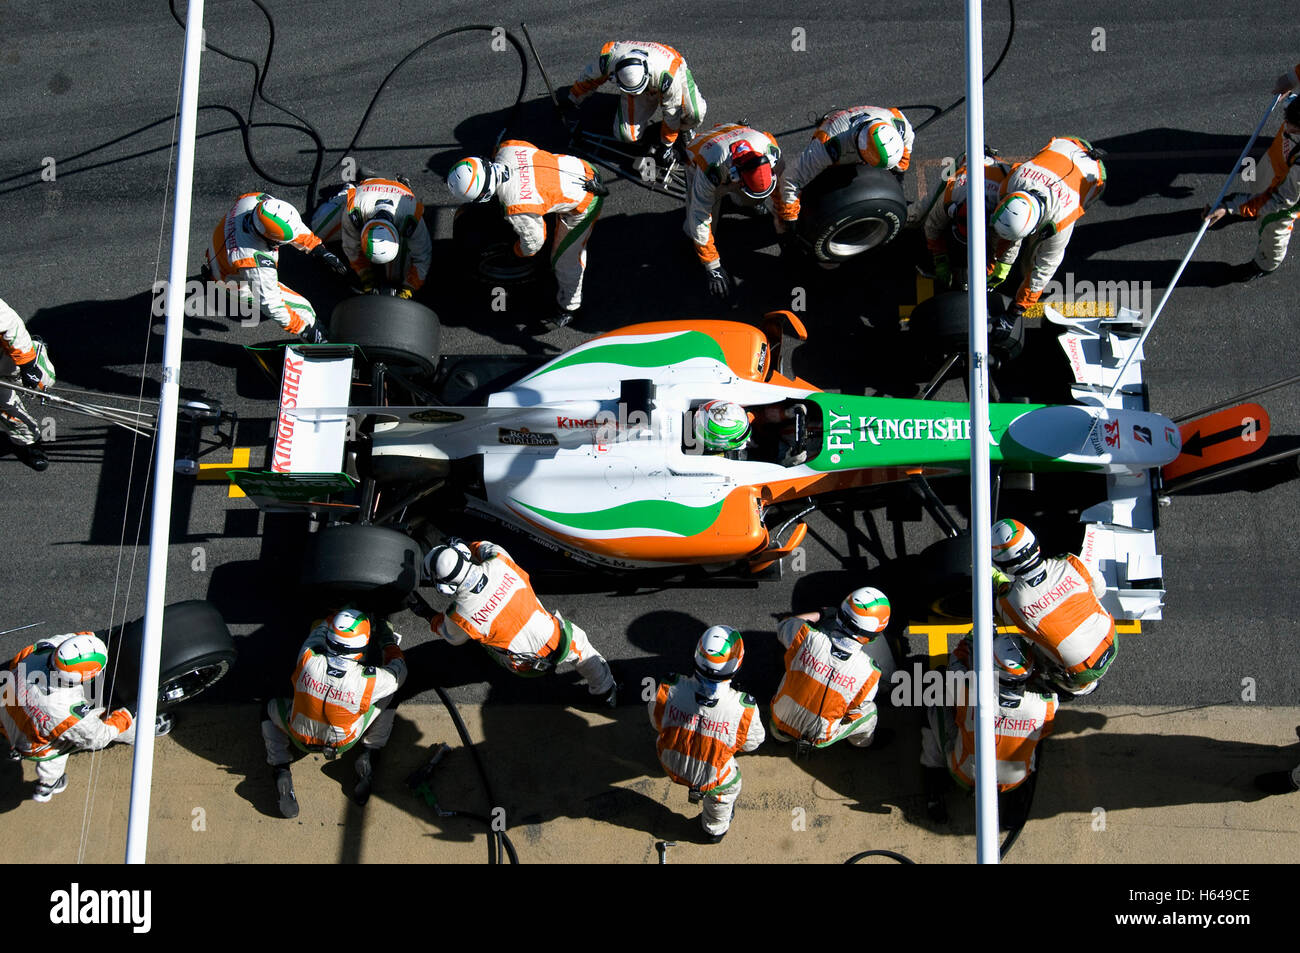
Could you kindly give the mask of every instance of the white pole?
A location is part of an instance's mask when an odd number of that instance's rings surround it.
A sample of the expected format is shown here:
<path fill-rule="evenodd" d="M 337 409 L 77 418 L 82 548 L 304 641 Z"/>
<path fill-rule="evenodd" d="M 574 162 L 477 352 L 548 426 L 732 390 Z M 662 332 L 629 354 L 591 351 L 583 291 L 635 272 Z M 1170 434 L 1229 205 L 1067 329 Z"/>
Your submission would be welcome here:
<path fill-rule="evenodd" d="M 966 0 L 966 132 L 968 272 L 970 329 L 969 355 L 971 422 L 971 483 L 972 615 L 974 623 L 974 661 L 977 674 L 976 722 L 976 806 L 977 862 L 998 864 L 998 816 L 994 727 L 996 700 L 992 671 L 992 638 L 991 520 L 987 342 L 987 296 L 984 291 L 986 264 L 986 231 L 982 67 L 982 21 L 980 0 Z"/>
<path fill-rule="evenodd" d="M 1203 222 L 1188 251 L 1180 263 L 1172 279 L 1140 337 L 1136 347 L 1132 350 L 1121 366 L 1115 382 L 1107 396 L 1107 400 L 1112 399 L 1120 386 L 1123 375 L 1135 355 L 1139 353 L 1182 274 L 1208 228 L 1210 223 L 1208 216 Z M 1248 152 L 1257 139 L 1264 125 L 1284 94 L 1277 94 L 1271 102 L 1246 145 L 1243 149 L 1210 209 L 1211 213 L 1219 207 Z"/>
<path fill-rule="evenodd" d="M 200 58 L 203 42 L 203 0 L 189 0 L 186 24 L 169 276 L 166 292 L 163 379 L 155 441 L 154 476 L 144 637 L 141 653 L 131 794 L 125 859 L 128 864 L 144 863 L 146 858 L 160 658 L 162 617 L 165 601 L 181 353 L 183 337 L 183 298 L 187 272 Z"/>

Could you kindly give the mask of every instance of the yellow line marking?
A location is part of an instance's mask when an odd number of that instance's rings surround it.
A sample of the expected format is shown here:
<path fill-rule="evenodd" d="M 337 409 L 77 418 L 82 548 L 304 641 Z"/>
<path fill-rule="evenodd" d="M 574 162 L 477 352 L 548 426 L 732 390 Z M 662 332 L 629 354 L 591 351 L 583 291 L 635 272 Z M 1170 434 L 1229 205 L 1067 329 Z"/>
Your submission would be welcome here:
<path fill-rule="evenodd" d="M 907 635 L 924 636 L 927 640 L 927 652 L 930 657 L 931 668 L 946 663 L 950 636 L 960 638 L 970 634 L 973 629 L 973 623 L 948 623 L 946 624 L 918 624 L 909 626 L 902 634 Z M 1116 634 L 1140 634 L 1142 630 L 1140 620 L 1116 621 Z M 1007 626 L 997 626 L 996 633 L 1010 634 L 1019 632 L 1018 628 Z"/>
<path fill-rule="evenodd" d="M 229 481 L 228 471 L 234 469 L 246 469 L 250 467 L 251 447 L 237 447 L 232 449 L 232 461 L 227 463 L 199 463 L 199 472 L 195 479 L 202 482 Z M 228 489 L 228 498 L 244 498 L 246 494 L 235 485 L 231 483 Z"/>
<path fill-rule="evenodd" d="M 1117 314 L 1113 303 L 1108 301 L 1100 302 L 1093 300 L 1082 300 L 1077 302 L 1053 303 L 1054 309 L 1064 317 L 1113 317 Z M 1029 307 L 1025 313 L 1025 318 L 1042 318 L 1044 314 L 1044 303 L 1040 302 Z"/>

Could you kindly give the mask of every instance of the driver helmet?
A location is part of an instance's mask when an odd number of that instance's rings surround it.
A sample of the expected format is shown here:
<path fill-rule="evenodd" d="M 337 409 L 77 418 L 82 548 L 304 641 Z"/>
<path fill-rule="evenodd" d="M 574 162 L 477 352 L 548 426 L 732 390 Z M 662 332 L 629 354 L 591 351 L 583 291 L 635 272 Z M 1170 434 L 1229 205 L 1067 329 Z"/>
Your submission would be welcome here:
<path fill-rule="evenodd" d="M 445 182 L 456 204 L 475 203 L 482 203 L 490 200 L 505 177 L 505 168 L 502 164 L 475 157 L 466 157 L 453 164 Z"/>
<path fill-rule="evenodd" d="M 91 681 L 101 673 L 107 663 L 107 648 L 104 642 L 91 632 L 79 632 L 66 637 L 55 649 L 51 663 L 51 674 L 64 684 L 81 684 Z"/>
<path fill-rule="evenodd" d="M 325 636 L 327 652 L 330 656 L 359 662 L 363 657 L 369 642 L 371 623 L 368 615 L 353 607 L 345 607 L 337 612 L 329 619 Z"/>
<path fill-rule="evenodd" d="M 889 622 L 891 609 L 888 598 L 880 590 L 873 587 L 862 587 L 851 592 L 842 602 L 835 620 L 836 626 L 841 632 L 862 642 L 866 642 L 886 628 Z"/>
<path fill-rule="evenodd" d="M 734 402 L 715 398 L 703 404 L 694 411 L 694 436 L 704 452 L 717 453 L 739 450 L 745 446 L 750 436 L 750 423 L 748 414 L 742 406 Z"/>
<path fill-rule="evenodd" d="M 1005 574 L 1012 577 L 1024 575 L 1032 571 L 1042 563 L 1043 559 L 1039 545 L 1032 531 L 1024 524 L 1017 520 L 1008 518 L 1000 520 L 992 527 L 992 558 L 995 565 Z"/>
<path fill-rule="evenodd" d="M 295 235 L 305 229 L 300 217 L 293 205 L 285 201 L 267 196 L 258 202 L 253 211 L 252 220 L 255 230 L 270 243 L 278 245 L 291 241 Z"/>
<path fill-rule="evenodd" d="M 649 85 L 650 75 L 648 58 L 650 53 L 640 49 L 629 52 L 615 64 L 613 72 L 616 83 L 625 94 L 634 95 L 644 92 Z"/>
<path fill-rule="evenodd" d="M 905 148 L 903 139 L 892 123 L 884 120 L 877 119 L 860 124 L 855 139 L 856 148 L 862 161 L 869 166 L 889 170 L 896 168 L 904 155 Z"/>
<path fill-rule="evenodd" d="M 1044 201 L 1038 193 L 1018 190 L 1011 193 L 1004 198 L 994 211 L 990 223 L 995 233 L 1002 239 L 1013 242 L 1021 240 L 1035 233 L 1042 221 L 1044 210 Z"/>
<path fill-rule="evenodd" d="M 400 238 L 391 213 L 386 210 L 381 210 L 361 228 L 360 239 L 361 248 L 365 257 L 374 264 L 381 265 L 387 264 L 395 259 L 400 251 Z"/>

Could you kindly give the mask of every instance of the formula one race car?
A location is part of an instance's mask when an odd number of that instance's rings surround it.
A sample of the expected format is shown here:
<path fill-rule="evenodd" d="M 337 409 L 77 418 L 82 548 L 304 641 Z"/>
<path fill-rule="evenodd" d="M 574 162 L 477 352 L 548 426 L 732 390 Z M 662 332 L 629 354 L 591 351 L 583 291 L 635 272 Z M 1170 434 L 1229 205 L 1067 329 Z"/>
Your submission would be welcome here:
<path fill-rule="evenodd" d="M 365 570 L 353 588 L 378 587 L 397 597 L 414 586 L 422 547 L 392 527 L 408 530 L 425 496 L 454 486 L 469 507 L 589 566 L 615 570 L 707 564 L 770 565 L 797 548 L 807 530 L 798 517 L 821 495 L 968 471 L 969 405 L 961 403 L 829 393 L 790 373 L 782 362 L 786 327 L 805 339 L 803 324 L 789 311 L 769 314 L 763 328 L 719 320 L 669 321 L 635 325 L 601 335 L 512 379 L 482 387 L 473 405 L 445 406 L 435 392 L 436 317 L 416 303 L 372 296 L 344 303 L 334 315 L 333 333 L 357 346 L 291 346 L 284 351 L 279 417 L 268 471 L 232 473 L 239 486 L 265 510 L 307 510 L 328 526 L 324 532 L 364 541 L 326 548 L 307 572 L 313 584 Z M 1085 513 L 1090 557 L 1116 591 L 1115 608 L 1128 615 L 1159 612 L 1159 558 L 1155 555 L 1153 501 L 1159 467 L 1178 457 L 1182 438 L 1171 420 L 1146 410 L 1138 358 L 1113 398 L 1103 396 L 1136 339 L 1097 320 L 1067 323 L 1062 340 L 1075 371 L 1077 405 L 992 404 L 988 434 L 992 462 L 1007 471 L 1093 471 L 1105 474 L 1110 498 Z M 735 454 L 704 453 L 693 438 L 692 413 L 716 398 L 742 404 L 753 420 L 750 444 Z M 1140 579 L 1146 588 L 1125 606 L 1127 581 Z"/>

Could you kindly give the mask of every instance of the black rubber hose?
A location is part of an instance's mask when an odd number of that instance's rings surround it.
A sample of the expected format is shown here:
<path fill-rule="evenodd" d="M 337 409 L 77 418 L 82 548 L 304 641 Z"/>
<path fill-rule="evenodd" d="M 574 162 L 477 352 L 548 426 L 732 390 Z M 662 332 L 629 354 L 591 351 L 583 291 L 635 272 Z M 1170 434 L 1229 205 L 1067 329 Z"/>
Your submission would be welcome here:
<path fill-rule="evenodd" d="M 1008 0 L 1009 14 L 1010 23 L 1008 33 L 1002 51 L 995 62 L 982 79 L 982 85 L 987 83 L 997 71 L 1006 57 L 1011 47 L 1015 29 L 1015 11 L 1014 0 Z M 918 133 L 929 125 L 951 112 L 965 102 L 966 98 L 964 95 L 947 107 L 939 111 L 918 125 L 914 126 L 914 132 Z M 909 108 L 932 108 L 934 107 L 899 107 L 904 109 Z"/>
<path fill-rule="evenodd" d="M 902 864 L 915 865 L 914 861 L 902 854 L 893 851 L 876 849 L 864 851 L 854 855 L 844 862 L 846 864 L 855 864 L 864 858 L 874 856 L 882 856 Z"/>
<path fill-rule="evenodd" d="M 497 804 L 483 763 L 456 706 L 441 686 L 434 686 L 435 690 L 451 717 L 464 747 L 468 749 L 477 769 L 490 805 Z M 463 812 L 457 812 L 464 816 L 476 818 L 486 823 L 489 829 L 489 851 L 490 863 L 500 862 L 493 858 L 500 852 L 500 846 L 494 842 L 496 838 L 500 839 L 499 844 L 503 845 L 511 863 L 519 864 L 518 856 L 512 843 L 505 833 L 497 830 L 488 818 Z"/>
<path fill-rule="evenodd" d="M 308 120 L 268 97 L 264 91 L 275 39 L 274 18 L 260 0 L 251 0 L 266 18 L 270 33 L 265 57 L 260 67 L 255 61 L 233 54 L 210 43 L 205 43 L 205 48 L 234 61 L 247 64 L 254 69 L 254 85 L 245 122 L 241 124 L 241 134 L 246 155 L 250 165 L 257 174 L 273 184 L 289 187 L 306 187 L 307 195 L 304 207 L 309 218 L 316 204 L 322 173 L 336 168 L 358 143 L 380 98 L 391 79 L 417 55 L 435 42 L 450 36 L 473 31 L 494 32 L 499 27 L 480 24 L 452 28 L 439 33 L 421 43 L 399 61 L 384 78 L 374 93 L 350 142 L 337 161 L 327 169 L 323 169 L 326 148 L 318 132 Z M 283 112 L 299 122 L 302 126 L 286 126 L 306 133 L 314 141 L 316 150 L 311 177 L 305 181 L 281 179 L 268 173 L 256 160 L 249 137 L 253 108 L 259 98 L 270 106 Z M 514 48 L 519 60 L 521 72 L 519 88 L 507 124 L 507 129 L 520 109 L 526 91 L 529 74 L 527 56 L 520 41 L 509 31 L 502 29 L 503 35 Z M 185 26 L 175 7 L 176 0 L 169 0 L 169 10 L 179 26 Z"/>

